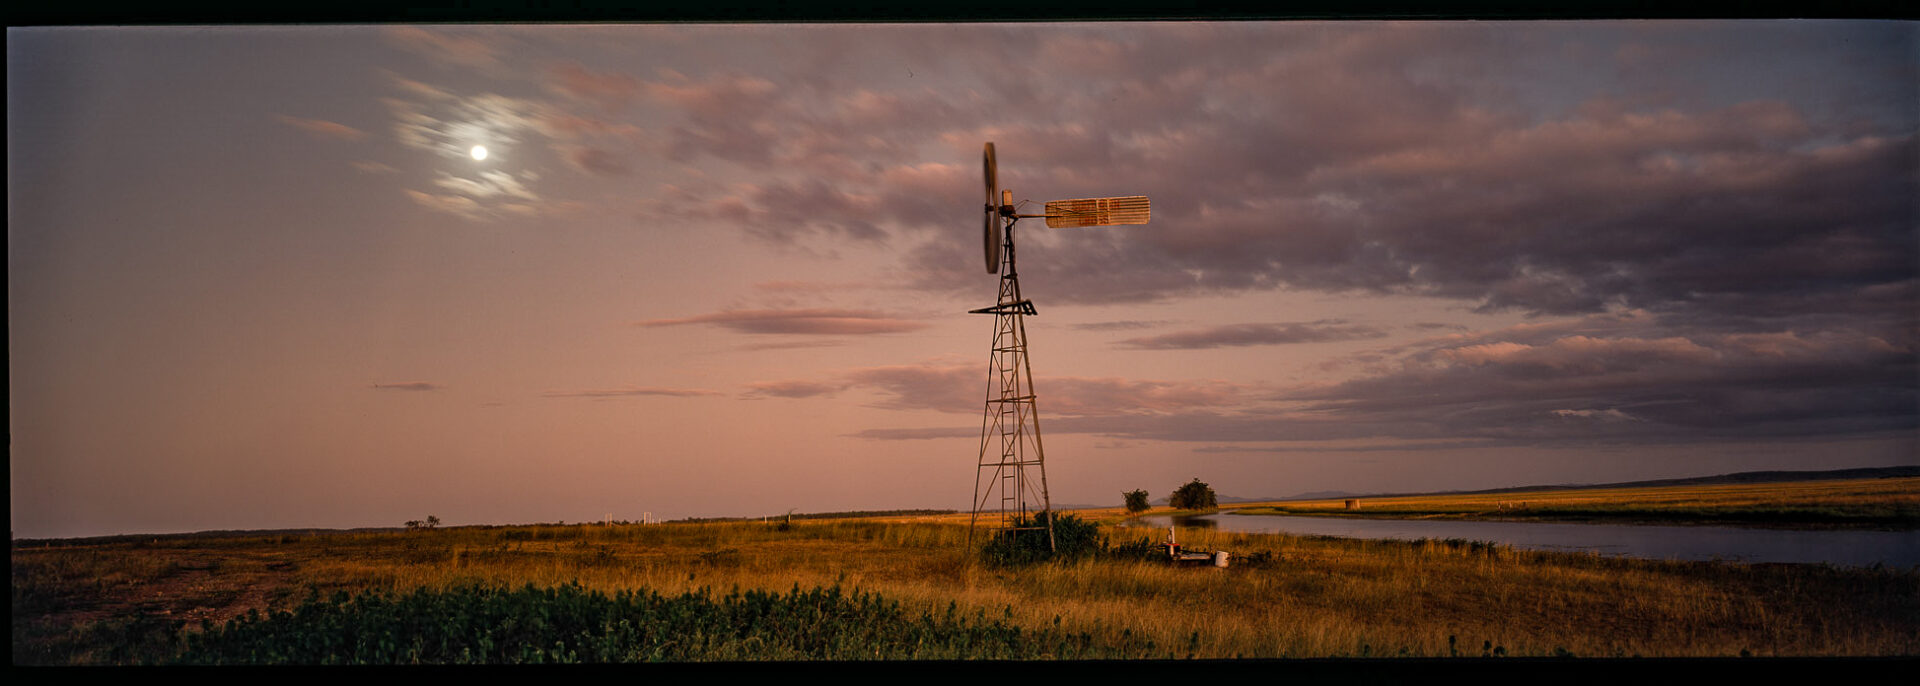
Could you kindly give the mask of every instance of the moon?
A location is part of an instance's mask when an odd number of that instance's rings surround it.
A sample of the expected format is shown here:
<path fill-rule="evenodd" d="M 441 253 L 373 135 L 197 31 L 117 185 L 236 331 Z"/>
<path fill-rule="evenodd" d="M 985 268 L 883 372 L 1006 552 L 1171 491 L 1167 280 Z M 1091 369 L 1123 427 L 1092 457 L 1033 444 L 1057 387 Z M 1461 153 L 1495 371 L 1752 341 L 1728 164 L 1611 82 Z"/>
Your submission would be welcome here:
<path fill-rule="evenodd" d="M 484 160 L 488 155 L 487 149 L 481 145 L 476 145 L 471 149 L 470 153 L 473 159 L 478 160 Z"/>

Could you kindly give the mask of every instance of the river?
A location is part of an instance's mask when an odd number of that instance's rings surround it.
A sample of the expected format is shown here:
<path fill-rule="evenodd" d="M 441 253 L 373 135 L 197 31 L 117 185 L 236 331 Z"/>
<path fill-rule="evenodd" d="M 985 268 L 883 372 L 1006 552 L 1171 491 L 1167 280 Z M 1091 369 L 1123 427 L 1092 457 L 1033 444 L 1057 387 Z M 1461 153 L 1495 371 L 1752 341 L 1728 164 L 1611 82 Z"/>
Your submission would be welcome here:
<path fill-rule="evenodd" d="M 1819 530 L 1815 531 L 1764 529 L 1720 526 L 1689 526 L 1400 519 L 1217 514 L 1179 517 L 1156 515 L 1139 517 L 1133 523 L 1163 530 L 1172 522 L 1182 527 L 1198 527 L 1245 533 L 1278 533 L 1372 539 L 1461 539 L 1492 542 L 1520 549 L 1559 551 L 1585 551 L 1650 559 L 1719 560 L 1761 563 L 1826 563 L 1838 566 L 1868 566 L 1878 563 L 1894 567 L 1920 566 L 1920 531 Z"/>

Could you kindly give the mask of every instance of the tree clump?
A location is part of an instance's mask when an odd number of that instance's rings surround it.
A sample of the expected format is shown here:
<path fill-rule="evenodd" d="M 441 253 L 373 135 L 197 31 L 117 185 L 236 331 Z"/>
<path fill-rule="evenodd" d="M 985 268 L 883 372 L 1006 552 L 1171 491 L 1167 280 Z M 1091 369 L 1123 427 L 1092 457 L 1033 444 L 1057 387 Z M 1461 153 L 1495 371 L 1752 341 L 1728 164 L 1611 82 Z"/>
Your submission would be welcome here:
<path fill-rule="evenodd" d="M 1172 508 L 1180 510 L 1208 510 L 1217 508 L 1216 495 L 1209 485 L 1196 478 L 1180 487 L 1170 496 L 1169 504 Z"/>
<path fill-rule="evenodd" d="M 1139 489 L 1123 493 L 1126 512 L 1133 513 L 1145 511 L 1151 507 L 1148 501 L 1149 493 L 1143 489 Z"/>

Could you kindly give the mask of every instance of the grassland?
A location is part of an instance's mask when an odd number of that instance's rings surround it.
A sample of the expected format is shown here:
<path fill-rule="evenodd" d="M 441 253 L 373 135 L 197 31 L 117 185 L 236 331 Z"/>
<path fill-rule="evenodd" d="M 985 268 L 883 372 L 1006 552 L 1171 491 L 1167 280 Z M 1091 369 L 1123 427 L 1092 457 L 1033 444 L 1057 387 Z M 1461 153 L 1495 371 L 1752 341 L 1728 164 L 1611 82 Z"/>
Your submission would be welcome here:
<path fill-rule="evenodd" d="M 1716 524 L 1802 528 L 1857 528 L 1920 529 L 1920 477 L 1772 483 L 1551 490 L 1481 494 L 1453 494 L 1360 498 L 1357 509 L 1348 509 L 1343 499 L 1254 503 L 1237 506 L 1235 512 L 1249 514 L 1323 515 L 1410 518 L 1585 521 Z"/>
<path fill-rule="evenodd" d="M 968 539 L 965 515 L 764 523 L 463 527 L 420 531 L 16 542 L 12 552 L 12 626 L 15 664 L 115 664 L 163 661 L 205 620 L 215 625 L 248 613 L 290 609 L 314 594 L 570 586 L 606 593 L 641 591 L 671 595 L 830 588 L 882 597 L 909 612 L 981 614 L 1027 630 L 1086 635 L 1096 646 L 1155 646 L 1132 657 L 1548 656 L 1920 655 L 1920 570 L 1838 569 L 1820 566 L 1663 562 L 1527 551 L 1460 541 L 1378 542 L 1182 529 L 1183 545 L 1235 551 L 1231 568 L 1174 569 L 1161 562 L 1111 557 L 1009 568 L 983 565 Z M 1152 532 L 1105 523 L 1101 531 L 1115 542 L 1144 539 Z M 1116 509 L 1085 513 L 1106 523 L 1124 518 Z"/>

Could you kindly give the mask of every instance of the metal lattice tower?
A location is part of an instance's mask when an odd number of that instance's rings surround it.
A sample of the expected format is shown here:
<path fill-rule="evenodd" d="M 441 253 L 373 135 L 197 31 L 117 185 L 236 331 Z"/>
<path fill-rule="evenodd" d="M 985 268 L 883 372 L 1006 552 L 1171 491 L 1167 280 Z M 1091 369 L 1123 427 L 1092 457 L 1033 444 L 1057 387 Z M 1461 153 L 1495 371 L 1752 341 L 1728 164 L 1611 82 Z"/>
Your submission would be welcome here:
<path fill-rule="evenodd" d="M 1145 196 L 1133 196 L 1049 201 L 1043 214 L 1017 214 L 1011 191 L 998 187 L 994 144 L 988 141 L 982 150 L 985 197 L 983 230 L 984 264 L 988 272 L 1001 274 L 997 304 L 970 312 L 995 316 L 995 326 L 968 544 L 984 513 L 997 518 L 995 536 L 1038 536 L 1044 531 L 1049 551 L 1056 548 L 1041 438 L 1023 317 L 1037 314 L 1033 303 L 1022 296 L 1015 266 L 1014 225 L 1022 218 L 1043 218 L 1050 229 L 1148 223 L 1151 205 Z"/>
<path fill-rule="evenodd" d="M 1012 222 L 1007 223 L 1000 265 L 1001 279 L 996 306 L 969 311 L 996 317 L 992 346 L 969 541 L 983 514 L 997 518 L 996 535 L 1046 535 L 1049 549 L 1054 548 L 1051 514 L 1038 522 L 1038 513 L 1050 511 L 1038 414 L 1032 382 L 1023 316 L 1038 314 L 1030 300 L 1022 298 L 1016 268 Z"/>

